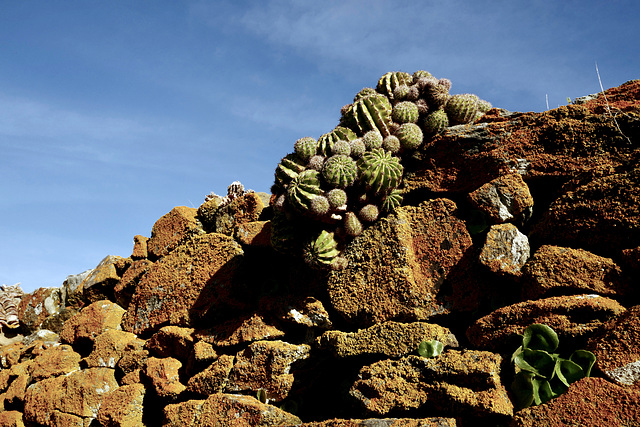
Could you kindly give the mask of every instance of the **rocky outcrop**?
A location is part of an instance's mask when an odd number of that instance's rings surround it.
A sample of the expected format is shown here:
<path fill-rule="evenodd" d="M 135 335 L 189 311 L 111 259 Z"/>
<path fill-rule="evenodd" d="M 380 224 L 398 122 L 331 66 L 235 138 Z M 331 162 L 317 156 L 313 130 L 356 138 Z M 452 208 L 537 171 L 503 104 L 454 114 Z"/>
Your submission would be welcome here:
<path fill-rule="evenodd" d="M 638 203 L 640 144 L 640 81 L 633 81 L 598 95 L 544 113 L 513 113 L 493 108 L 471 123 L 451 127 L 432 137 L 405 160 L 403 181 L 394 197 L 403 204 L 367 224 L 355 239 L 342 239 L 328 250 L 340 254 L 328 270 L 312 270 L 295 251 L 286 255 L 274 251 L 272 231 L 279 233 L 275 244 L 294 248 L 300 238 L 272 219 L 282 198 L 244 190 L 239 183 L 232 184 L 226 197 L 210 195 L 199 208 L 176 207 L 157 221 L 148 237 L 135 235 L 131 257 L 106 256 L 94 269 L 67 278 L 60 288 L 42 288 L 30 294 L 0 295 L 0 426 L 317 426 L 472 426 L 476 425 L 557 426 L 569 419 L 580 425 L 640 425 L 638 398 L 640 379 L 640 290 L 640 233 Z M 572 383 L 563 394 L 543 404 L 522 409 L 514 405 L 512 354 L 523 342 L 521 334 L 533 323 L 543 323 L 557 331 L 563 355 L 584 348 L 597 356 L 590 377 Z M 293 175 L 296 165 L 286 161 L 279 172 Z M 299 188 L 301 202 L 309 189 Z M 312 230 L 318 224 L 300 222 Z M 335 226 L 335 235 L 346 232 Z"/>

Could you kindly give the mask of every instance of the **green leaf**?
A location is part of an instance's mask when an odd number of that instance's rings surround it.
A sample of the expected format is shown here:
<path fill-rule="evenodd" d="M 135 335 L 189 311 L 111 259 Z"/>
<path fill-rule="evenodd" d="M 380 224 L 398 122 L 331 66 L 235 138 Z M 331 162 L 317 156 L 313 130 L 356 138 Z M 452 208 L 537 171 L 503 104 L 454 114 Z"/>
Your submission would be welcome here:
<path fill-rule="evenodd" d="M 558 378 L 564 385 L 568 387 L 572 383 L 586 376 L 582 368 L 577 364 L 569 360 L 563 359 L 558 359 L 555 368 L 555 373 Z"/>
<path fill-rule="evenodd" d="M 533 380 L 534 374 L 522 371 L 516 374 L 511 385 L 511 389 L 515 406 L 522 409 L 531 406 L 534 402 L 534 391 Z"/>
<path fill-rule="evenodd" d="M 543 379 L 533 378 L 534 396 L 534 401 L 537 405 L 545 403 L 555 397 L 550 385 L 549 381 Z"/>
<path fill-rule="evenodd" d="M 541 350 L 533 350 L 526 348 L 514 358 L 514 363 L 522 370 L 534 373 L 545 378 L 549 379 L 552 377 L 556 363 L 555 359 L 548 352 Z"/>
<path fill-rule="evenodd" d="M 551 353 L 557 349 L 559 342 L 558 336 L 549 326 L 542 324 L 533 324 L 525 329 L 523 336 L 523 348 L 528 348 L 534 350 L 543 350 Z"/>
<path fill-rule="evenodd" d="M 569 360 L 575 363 L 581 367 L 584 373 L 584 377 L 589 377 L 593 366 L 596 360 L 596 356 L 592 352 L 585 350 L 577 350 L 570 356 Z"/>
<path fill-rule="evenodd" d="M 437 356 L 441 354 L 444 348 L 444 344 L 440 342 L 434 339 L 434 340 L 425 341 L 421 342 L 418 348 L 418 352 L 420 356 L 428 358 L 432 358 Z"/>

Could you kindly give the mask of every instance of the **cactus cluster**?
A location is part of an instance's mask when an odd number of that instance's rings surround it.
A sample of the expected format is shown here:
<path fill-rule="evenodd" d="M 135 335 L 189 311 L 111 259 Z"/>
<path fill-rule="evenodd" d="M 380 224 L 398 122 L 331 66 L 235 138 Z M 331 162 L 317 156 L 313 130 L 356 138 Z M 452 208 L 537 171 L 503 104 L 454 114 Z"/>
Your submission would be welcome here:
<path fill-rule="evenodd" d="M 352 103 L 342 107 L 340 121 L 336 128 L 318 138 L 302 137 L 295 142 L 294 151 L 283 158 L 276 168 L 272 202 L 275 211 L 272 223 L 272 245 L 276 250 L 301 253 L 310 266 L 339 268 L 337 260 L 342 246 L 379 218 L 391 212 L 403 203 L 403 194 L 401 186 L 404 169 L 402 162 L 423 146 L 427 140 L 451 125 L 472 122 L 491 108 L 490 104 L 471 94 L 450 95 L 451 81 L 434 77 L 427 71 L 421 70 L 411 74 L 404 72 L 388 72 L 379 79 L 375 88 L 365 87 L 356 94 Z"/>

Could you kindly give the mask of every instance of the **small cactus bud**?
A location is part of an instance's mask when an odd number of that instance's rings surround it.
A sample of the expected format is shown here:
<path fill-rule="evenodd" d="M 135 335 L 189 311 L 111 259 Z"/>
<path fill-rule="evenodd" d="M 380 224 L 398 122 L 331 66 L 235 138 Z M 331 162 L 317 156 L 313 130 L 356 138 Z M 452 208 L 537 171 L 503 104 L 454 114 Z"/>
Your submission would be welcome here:
<path fill-rule="evenodd" d="M 402 100 L 407 97 L 408 94 L 410 90 L 409 86 L 405 84 L 404 84 L 397 86 L 393 91 L 393 100 L 398 101 Z"/>
<path fill-rule="evenodd" d="M 335 188 L 328 192 L 326 196 L 330 206 L 332 209 L 336 209 L 347 204 L 347 196 L 345 191 L 339 188 Z"/>
<path fill-rule="evenodd" d="M 322 216 L 328 212 L 330 208 L 329 202 L 325 196 L 317 195 L 311 202 L 311 208 L 312 213 L 318 216 Z"/>
<path fill-rule="evenodd" d="M 372 130 L 365 133 L 362 139 L 364 143 L 367 150 L 372 150 L 376 148 L 380 148 L 382 146 L 383 138 L 379 131 Z"/>
<path fill-rule="evenodd" d="M 395 134 L 398 138 L 403 149 L 408 150 L 414 150 L 418 148 L 422 144 L 423 140 L 423 135 L 422 131 L 419 126 L 413 123 L 406 123 L 401 125 L 399 130 Z"/>
<path fill-rule="evenodd" d="M 383 139 L 383 144 L 382 148 L 387 151 L 391 152 L 393 154 L 397 153 L 400 150 L 401 146 L 400 140 L 395 136 L 391 135 Z"/>
<path fill-rule="evenodd" d="M 324 164 L 326 158 L 324 156 L 320 155 L 315 155 L 317 156 L 313 156 L 309 161 L 308 166 L 311 170 L 321 171 Z"/>
<path fill-rule="evenodd" d="M 413 103 L 409 101 L 403 101 L 396 104 L 393 108 L 392 113 L 392 117 L 393 121 L 400 124 L 407 123 L 416 123 L 418 119 L 419 114 L 418 107 Z"/>
<path fill-rule="evenodd" d="M 352 236 L 350 237 L 355 237 L 361 234 L 363 230 L 362 224 L 356 215 L 352 212 L 347 212 L 345 215 L 344 225 L 344 229 L 347 235 Z"/>
<path fill-rule="evenodd" d="M 348 141 L 343 140 L 339 140 L 334 143 L 332 150 L 332 151 L 334 155 L 344 155 L 349 156 L 351 152 L 351 146 Z"/>
<path fill-rule="evenodd" d="M 379 210 L 377 206 L 372 204 L 368 204 L 360 209 L 359 213 L 359 217 L 362 221 L 369 222 L 373 222 L 378 218 L 379 214 Z"/>
<path fill-rule="evenodd" d="M 366 150 L 366 147 L 361 137 L 353 140 L 349 141 L 350 147 L 350 156 L 356 159 L 359 158 L 363 155 Z"/>

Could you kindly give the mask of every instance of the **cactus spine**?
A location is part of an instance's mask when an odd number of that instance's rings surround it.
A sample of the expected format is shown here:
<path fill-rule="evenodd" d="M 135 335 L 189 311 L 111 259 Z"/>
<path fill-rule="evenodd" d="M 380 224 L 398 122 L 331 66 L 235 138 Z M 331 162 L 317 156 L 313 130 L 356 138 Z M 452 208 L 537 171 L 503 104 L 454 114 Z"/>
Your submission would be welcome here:
<path fill-rule="evenodd" d="M 397 187 L 402 179 L 403 167 L 400 163 L 399 158 L 393 156 L 388 152 L 382 149 L 375 149 L 365 153 L 358 162 L 358 167 L 360 171 L 360 180 L 368 187 L 377 192 L 383 192 Z"/>
<path fill-rule="evenodd" d="M 322 175 L 328 184 L 333 187 L 345 188 L 353 184 L 357 176 L 357 169 L 356 162 L 350 157 L 343 155 L 334 155 L 325 162 L 322 171 Z"/>
<path fill-rule="evenodd" d="M 391 133 L 389 127 L 392 121 L 391 118 L 392 107 L 387 97 L 380 94 L 377 94 L 362 98 L 352 104 L 346 113 L 345 118 L 350 122 L 353 127 L 363 134 L 371 130 L 378 130 L 383 136 L 387 136 Z"/>
<path fill-rule="evenodd" d="M 303 258 L 308 265 L 318 268 L 324 266 L 329 266 L 340 252 L 338 249 L 338 245 L 334 237 L 334 233 L 323 230 L 316 238 L 309 241 L 303 248 Z"/>

